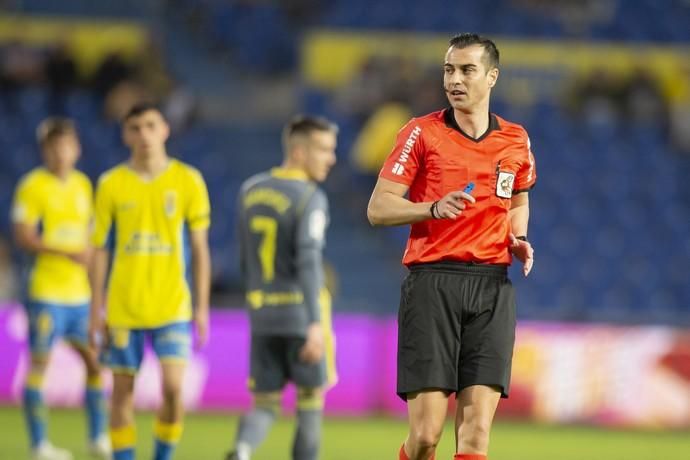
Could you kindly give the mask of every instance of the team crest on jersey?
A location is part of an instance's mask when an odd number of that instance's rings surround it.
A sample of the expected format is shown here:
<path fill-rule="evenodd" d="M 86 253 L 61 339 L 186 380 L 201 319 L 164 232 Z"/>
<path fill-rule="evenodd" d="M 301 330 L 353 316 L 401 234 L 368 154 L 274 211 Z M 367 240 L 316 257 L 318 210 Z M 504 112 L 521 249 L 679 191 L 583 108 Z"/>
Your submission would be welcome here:
<path fill-rule="evenodd" d="M 164 201 L 164 209 L 167 216 L 171 217 L 175 214 L 177 206 L 177 194 L 174 190 L 169 190 L 165 192 Z"/>
<path fill-rule="evenodd" d="M 508 172 L 500 171 L 498 175 L 496 187 L 496 195 L 502 198 L 511 198 L 515 176 L 512 172 Z"/>

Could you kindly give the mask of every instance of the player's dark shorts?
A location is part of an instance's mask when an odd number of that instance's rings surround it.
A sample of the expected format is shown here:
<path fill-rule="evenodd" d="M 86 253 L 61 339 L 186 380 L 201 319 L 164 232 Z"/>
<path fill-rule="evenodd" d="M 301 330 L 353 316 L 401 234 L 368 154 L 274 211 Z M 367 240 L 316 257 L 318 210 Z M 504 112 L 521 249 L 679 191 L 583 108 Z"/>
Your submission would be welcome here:
<path fill-rule="evenodd" d="M 251 343 L 250 372 L 249 387 L 253 392 L 273 392 L 281 390 L 289 380 L 299 387 L 316 388 L 325 386 L 328 382 L 326 359 L 322 359 L 319 363 L 309 364 L 300 360 L 298 353 L 307 340 L 303 337 L 264 335 L 252 334 Z"/>
<path fill-rule="evenodd" d="M 410 272 L 403 282 L 398 320 L 398 367 L 397 394 L 405 400 L 406 394 L 428 389 L 434 389 L 457 392 L 471 385 L 488 385 L 500 388 L 503 398 L 508 396 L 516 324 L 514 291 L 505 266 L 495 265 L 467 264 L 456 262 L 441 262 L 410 266 Z"/>

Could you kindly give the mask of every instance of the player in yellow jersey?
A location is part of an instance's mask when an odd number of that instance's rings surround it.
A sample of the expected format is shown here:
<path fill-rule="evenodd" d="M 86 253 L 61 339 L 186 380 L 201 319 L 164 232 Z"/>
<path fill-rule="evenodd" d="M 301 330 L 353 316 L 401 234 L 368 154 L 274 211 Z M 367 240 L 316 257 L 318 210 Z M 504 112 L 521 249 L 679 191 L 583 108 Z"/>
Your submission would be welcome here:
<path fill-rule="evenodd" d="M 181 398 L 185 362 L 190 352 L 192 318 L 196 329 L 197 339 L 202 346 L 207 339 L 210 274 L 210 259 L 207 236 L 210 219 L 210 206 L 205 182 L 197 170 L 167 155 L 165 145 L 169 135 L 169 126 L 160 111 L 151 104 L 139 104 L 131 109 L 123 121 L 123 140 L 132 152 L 128 161 L 104 173 L 98 182 L 95 205 L 94 254 L 92 268 L 93 295 L 90 334 L 94 346 L 104 332 L 102 313 L 106 311 L 107 345 L 106 359 L 113 371 L 113 387 L 110 424 L 114 460 L 133 460 L 136 440 L 133 412 L 134 379 L 143 357 L 145 339 L 150 340 L 161 366 L 163 402 L 155 423 L 155 460 L 169 460 L 181 436 L 183 410 Z M 192 293 L 187 278 L 190 268 L 194 283 Z"/>
<path fill-rule="evenodd" d="M 29 338 L 31 354 L 31 363 L 23 392 L 25 416 L 30 436 L 33 459 L 50 460 L 72 459 L 71 452 L 53 446 L 46 438 L 46 417 L 41 388 L 51 349 L 57 338 L 67 339 L 83 359 L 87 372 L 86 394 L 84 399 L 88 417 L 90 452 L 101 458 L 110 458 L 109 440 L 105 434 L 105 406 L 99 365 L 95 354 L 89 350 L 87 333 L 90 292 L 86 267 L 89 257 L 89 235 L 92 218 L 92 187 L 88 178 L 74 167 L 80 155 L 80 143 L 72 120 L 61 118 L 50 118 L 43 121 L 37 129 L 37 139 L 42 152 L 43 166 L 35 168 L 22 178 L 16 189 L 12 211 L 15 238 L 18 246 L 33 256 L 33 260 L 26 293 L 26 308 L 29 320 Z"/>

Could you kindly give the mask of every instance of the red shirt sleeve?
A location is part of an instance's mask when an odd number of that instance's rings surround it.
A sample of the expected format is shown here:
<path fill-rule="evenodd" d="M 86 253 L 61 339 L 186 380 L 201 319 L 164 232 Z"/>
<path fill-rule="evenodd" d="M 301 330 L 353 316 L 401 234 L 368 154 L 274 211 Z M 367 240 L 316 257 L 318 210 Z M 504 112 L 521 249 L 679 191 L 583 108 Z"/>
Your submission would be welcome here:
<path fill-rule="evenodd" d="M 530 140 L 526 132 L 524 134 L 524 151 L 520 159 L 520 166 L 516 176 L 514 187 L 513 186 L 514 193 L 522 192 L 530 190 L 534 186 L 537 177 L 535 165 L 535 160 L 531 149 Z"/>
<path fill-rule="evenodd" d="M 407 185 L 411 185 L 419 169 L 423 154 L 422 128 L 417 119 L 411 119 L 398 133 L 395 146 L 387 158 L 380 172 L 379 177 Z"/>

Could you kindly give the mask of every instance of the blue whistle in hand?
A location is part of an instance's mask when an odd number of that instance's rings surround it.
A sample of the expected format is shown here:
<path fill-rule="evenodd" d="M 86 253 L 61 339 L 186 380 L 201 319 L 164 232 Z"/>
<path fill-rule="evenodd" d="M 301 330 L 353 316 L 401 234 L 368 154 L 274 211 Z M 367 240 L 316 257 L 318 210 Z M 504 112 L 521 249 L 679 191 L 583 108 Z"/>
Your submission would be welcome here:
<path fill-rule="evenodd" d="M 471 193 L 476 185 L 472 182 L 469 182 L 465 188 L 462 191 L 468 194 L 472 194 Z"/>

